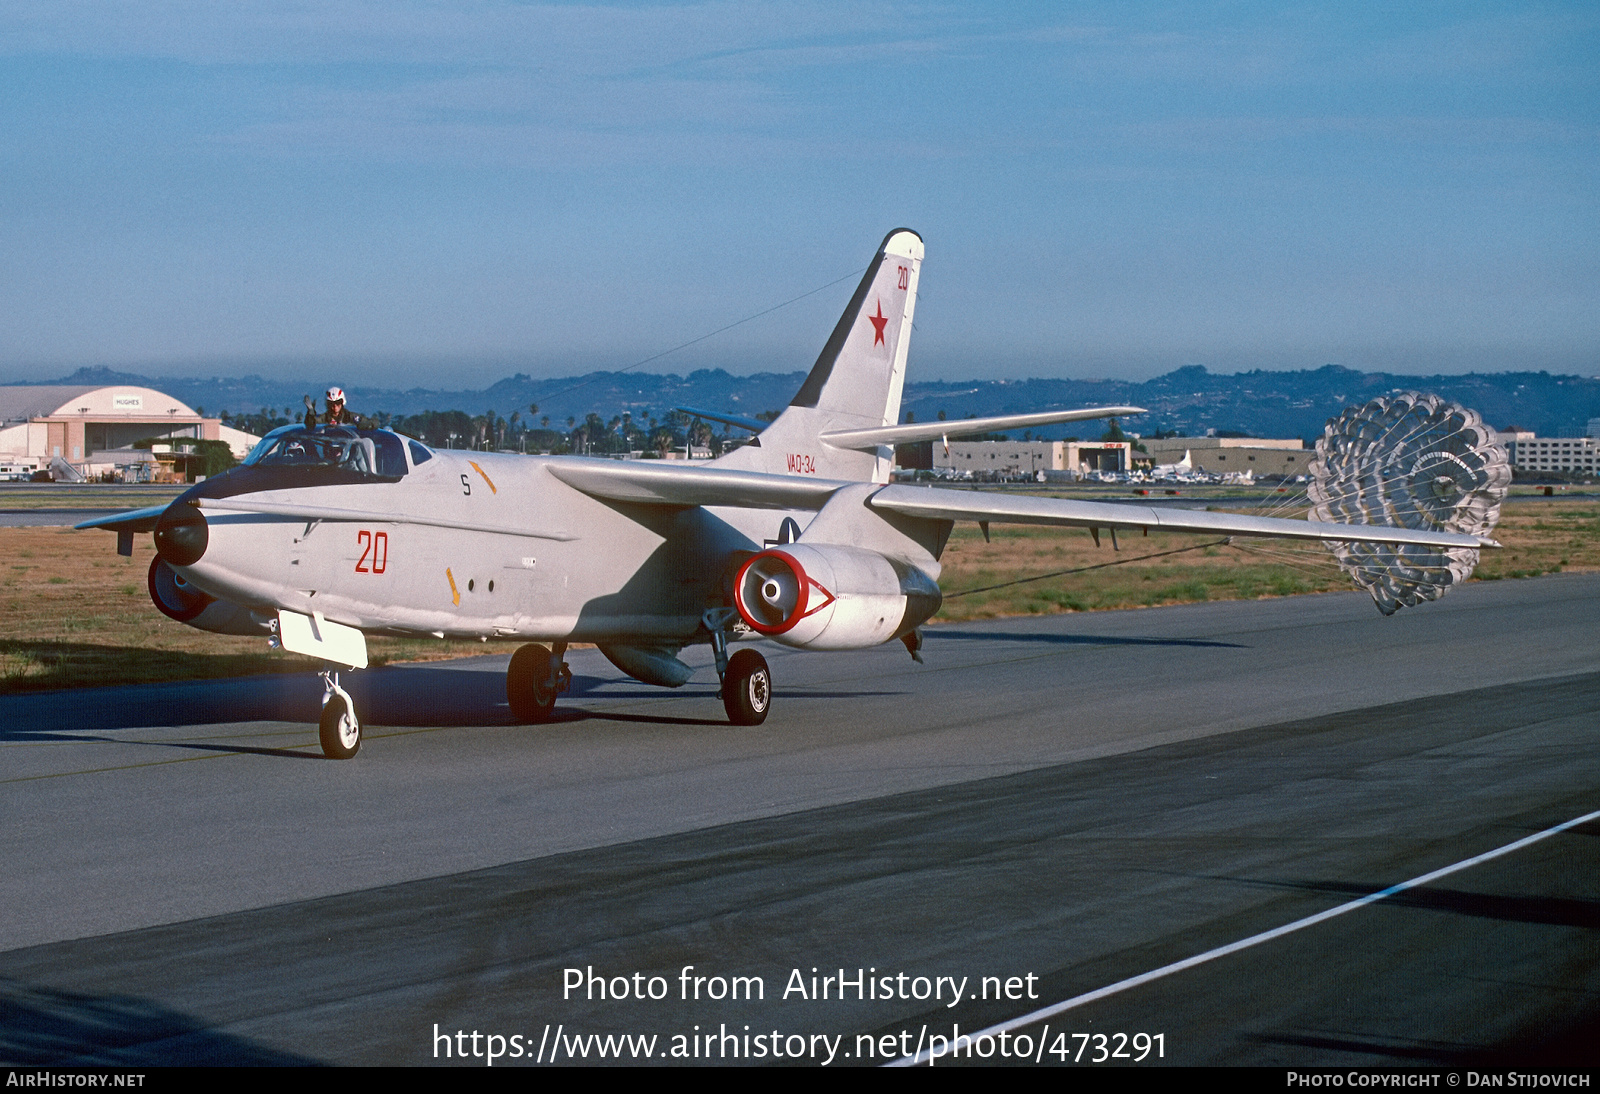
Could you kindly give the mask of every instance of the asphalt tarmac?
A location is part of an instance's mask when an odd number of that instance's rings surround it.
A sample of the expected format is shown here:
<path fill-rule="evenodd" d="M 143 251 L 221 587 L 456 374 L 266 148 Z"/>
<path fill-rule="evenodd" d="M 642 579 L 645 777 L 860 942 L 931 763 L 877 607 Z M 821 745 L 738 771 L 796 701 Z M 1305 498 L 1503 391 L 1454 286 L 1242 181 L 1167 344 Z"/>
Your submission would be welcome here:
<path fill-rule="evenodd" d="M 315 745 L 315 678 L 268 678 L 0 698 L 6 856 L 0 875 L 0 1059 L 10 1063 L 466 1063 L 609 1061 L 873 1064 L 1155 971 L 1158 977 L 974 1044 L 962 1063 L 1178 1063 L 1530 1065 L 1595 1064 L 1600 1049 L 1600 823 L 1589 822 L 1338 916 L 1185 969 L 1170 966 L 1504 846 L 1600 808 L 1600 574 L 1469 585 L 1438 602 L 1384 620 L 1361 593 L 930 627 L 922 667 L 894 648 L 831 656 L 765 648 L 777 683 L 773 716 L 755 730 L 725 725 L 705 651 L 695 680 L 675 693 L 627 682 L 593 650 L 571 654 L 577 684 L 550 726 L 511 726 L 503 695 L 505 655 L 352 675 L 368 735 L 356 760 L 323 761 Z"/>

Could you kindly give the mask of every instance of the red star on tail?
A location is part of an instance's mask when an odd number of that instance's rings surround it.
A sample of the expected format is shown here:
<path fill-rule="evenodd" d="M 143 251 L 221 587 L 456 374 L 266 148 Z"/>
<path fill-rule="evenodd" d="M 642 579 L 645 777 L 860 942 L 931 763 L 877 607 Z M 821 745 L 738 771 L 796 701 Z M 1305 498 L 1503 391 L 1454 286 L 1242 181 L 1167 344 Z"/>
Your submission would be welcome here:
<path fill-rule="evenodd" d="M 884 332 L 888 318 L 882 312 L 880 299 L 876 315 L 868 317 L 875 329 L 874 345 L 885 343 Z"/>

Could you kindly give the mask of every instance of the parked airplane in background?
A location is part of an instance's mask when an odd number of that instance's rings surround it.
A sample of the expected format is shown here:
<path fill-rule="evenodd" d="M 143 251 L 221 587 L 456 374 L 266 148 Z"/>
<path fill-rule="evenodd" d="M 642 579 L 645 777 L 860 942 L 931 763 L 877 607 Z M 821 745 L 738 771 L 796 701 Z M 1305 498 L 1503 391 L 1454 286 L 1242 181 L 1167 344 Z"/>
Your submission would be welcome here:
<path fill-rule="evenodd" d="M 126 555 L 136 532 L 153 531 L 157 552 L 148 580 L 155 604 L 171 618 L 217 633 L 264 635 L 327 663 L 320 741 L 329 757 L 351 757 L 360 747 L 361 723 L 333 668 L 366 666 L 365 634 L 497 639 L 521 642 L 506 675 L 510 708 L 522 721 L 545 721 L 571 678 L 563 656 L 571 642 L 594 642 L 621 671 L 645 683 L 680 687 L 692 671 L 677 655 L 689 643 L 711 643 L 728 716 L 738 725 L 763 722 L 773 699 L 767 661 L 753 648 L 728 654 L 730 640 L 755 637 L 809 650 L 854 650 L 900 638 L 916 657 L 922 624 L 940 608 L 939 558 L 956 520 L 1213 533 L 1473 549 L 1497 544 L 1481 536 L 1412 528 L 1327 523 L 889 484 L 894 444 L 1143 412 L 1124 406 L 897 425 L 924 242 L 911 230 L 888 234 L 792 404 L 748 444 L 706 464 L 438 451 L 388 430 L 290 426 L 271 432 L 239 468 L 194 486 L 171 504 L 83 523 L 116 531 Z"/>

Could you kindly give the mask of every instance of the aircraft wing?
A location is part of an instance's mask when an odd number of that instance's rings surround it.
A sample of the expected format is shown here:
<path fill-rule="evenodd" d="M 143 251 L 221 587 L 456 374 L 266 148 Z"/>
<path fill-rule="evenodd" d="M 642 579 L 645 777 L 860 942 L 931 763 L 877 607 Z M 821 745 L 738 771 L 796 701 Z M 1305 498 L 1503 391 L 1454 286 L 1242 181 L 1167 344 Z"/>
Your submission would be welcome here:
<path fill-rule="evenodd" d="M 1104 407 L 975 418 L 823 432 L 820 439 L 836 448 L 870 449 L 880 445 L 900 444 L 1069 422 L 1147 413 L 1146 409 L 1130 406 Z"/>
<path fill-rule="evenodd" d="M 1327 541 L 1354 541 L 1456 548 L 1499 548 L 1499 543 L 1486 537 L 1376 525 L 1353 525 L 1204 511 L 1159 509 L 1154 507 L 1031 496 L 1008 495 L 891 484 L 873 495 L 868 503 L 874 508 L 920 518 L 1006 523 L 1118 528 L 1158 528 L 1166 531 Z"/>
<path fill-rule="evenodd" d="M 837 491 L 851 483 L 802 475 L 781 475 L 701 466 L 675 461 L 554 460 L 547 465 L 552 475 L 583 493 L 606 500 L 678 506 L 727 506 L 764 509 L 820 509 Z"/>
<path fill-rule="evenodd" d="M 199 499 L 198 506 L 206 511 L 247 512 L 310 521 L 362 522 L 417 525 L 545 539 L 565 542 L 577 539 L 577 535 L 561 530 L 469 523 L 445 517 L 435 517 L 414 513 L 395 513 L 259 500 L 259 495 L 254 498 L 247 496 L 235 496 L 219 499 Z"/>
<path fill-rule="evenodd" d="M 159 518 L 167 509 L 167 505 L 161 505 L 113 514 L 85 521 L 75 525 L 75 530 L 99 528 L 128 533 L 153 531 Z"/>

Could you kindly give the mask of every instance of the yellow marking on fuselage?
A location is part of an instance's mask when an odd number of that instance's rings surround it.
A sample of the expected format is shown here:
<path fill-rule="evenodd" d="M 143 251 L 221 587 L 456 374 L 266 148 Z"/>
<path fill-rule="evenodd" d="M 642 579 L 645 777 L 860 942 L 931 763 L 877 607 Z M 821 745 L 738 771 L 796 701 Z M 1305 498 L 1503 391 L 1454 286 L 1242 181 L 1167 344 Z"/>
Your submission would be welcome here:
<path fill-rule="evenodd" d="M 492 480 L 475 461 L 469 461 L 469 464 L 479 473 L 490 488 L 492 493 L 497 494 L 497 489 Z"/>
<path fill-rule="evenodd" d="M 452 598 L 454 606 L 459 606 L 460 602 L 460 595 L 452 574 L 450 568 L 447 567 L 446 574 L 452 593 Z"/>

